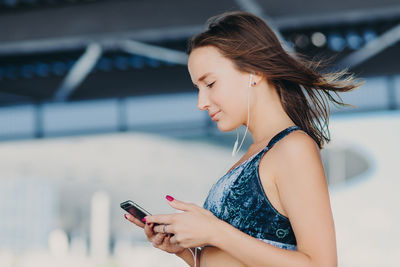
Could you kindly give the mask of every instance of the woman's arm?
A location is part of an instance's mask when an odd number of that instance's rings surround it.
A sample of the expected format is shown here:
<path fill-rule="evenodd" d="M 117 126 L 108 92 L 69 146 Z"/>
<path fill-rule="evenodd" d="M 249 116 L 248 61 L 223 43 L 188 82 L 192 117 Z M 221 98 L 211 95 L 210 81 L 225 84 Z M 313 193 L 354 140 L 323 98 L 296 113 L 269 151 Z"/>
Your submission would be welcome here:
<path fill-rule="evenodd" d="M 297 240 L 297 251 L 292 251 L 279 248 L 252 237 L 240 231 L 229 224 L 221 221 L 215 232 L 214 244 L 249 266 L 288 266 L 293 267 L 300 266 L 337 267 L 336 242 L 334 224 L 330 204 L 328 188 L 324 171 L 318 148 L 312 138 L 302 132 L 294 132 L 275 145 L 273 168 L 281 202 L 284 209 L 287 213 Z M 260 168 L 260 176 L 262 180 L 264 169 Z"/>
<path fill-rule="evenodd" d="M 189 266 L 194 267 L 194 258 L 191 252 L 187 249 L 186 249 L 179 253 L 174 254 L 176 255 L 184 260 Z M 197 255 L 197 259 L 196 257 L 197 262 L 196 266 L 200 266 L 200 252 L 198 249 Z M 195 250 L 191 249 L 193 253 L 195 252 L 193 251 Z"/>
<path fill-rule="evenodd" d="M 227 252 L 247 266 L 256 267 L 260 266 L 265 267 L 269 266 L 274 267 L 304 267 L 308 267 L 313 266 L 310 257 L 302 252 L 283 249 L 273 246 L 255 238 L 241 231 L 229 224 L 221 220 L 220 224 L 217 228 L 218 235 L 215 235 L 215 239 L 211 243 L 217 247 Z"/>

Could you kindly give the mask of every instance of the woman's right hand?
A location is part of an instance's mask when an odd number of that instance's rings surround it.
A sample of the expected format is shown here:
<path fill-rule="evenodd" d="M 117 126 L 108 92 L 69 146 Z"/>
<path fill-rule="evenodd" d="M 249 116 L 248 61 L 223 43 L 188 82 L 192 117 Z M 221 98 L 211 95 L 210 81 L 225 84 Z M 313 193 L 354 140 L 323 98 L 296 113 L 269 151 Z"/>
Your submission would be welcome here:
<path fill-rule="evenodd" d="M 170 242 L 171 234 L 158 233 L 154 233 L 153 228 L 153 223 L 147 224 L 144 223 L 140 221 L 140 220 L 129 214 L 125 214 L 125 218 L 131 222 L 142 228 L 144 228 L 144 232 L 146 236 L 148 241 L 152 243 L 153 247 L 160 249 L 164 251 L 172 254 L 176 254 L 181 252 L 187 248 L 182 247 L 177 244 L 172 243 Z"/>

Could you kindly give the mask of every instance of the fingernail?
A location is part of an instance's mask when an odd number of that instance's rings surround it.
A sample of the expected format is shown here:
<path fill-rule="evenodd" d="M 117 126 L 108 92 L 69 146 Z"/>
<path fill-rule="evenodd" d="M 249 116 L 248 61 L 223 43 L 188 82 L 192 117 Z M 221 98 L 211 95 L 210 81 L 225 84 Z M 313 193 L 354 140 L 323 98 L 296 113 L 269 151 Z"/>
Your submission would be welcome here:
<path fill-rule="evenodd" d="M 143 218 L 142 221 L 143 222 L 145 223 L 146 222 L 146 218 Z"/>
<path fill-rule="evenodd" d="M 174 199 L 172 196 L 168 195 L 167 194 L 166 199 L 169 201 L 173 201 Z"/>
<path fill-rule="evenodd" d="M 129 219 L 127 217 L 127 214 L 124 214 L 125 219 Z"/>

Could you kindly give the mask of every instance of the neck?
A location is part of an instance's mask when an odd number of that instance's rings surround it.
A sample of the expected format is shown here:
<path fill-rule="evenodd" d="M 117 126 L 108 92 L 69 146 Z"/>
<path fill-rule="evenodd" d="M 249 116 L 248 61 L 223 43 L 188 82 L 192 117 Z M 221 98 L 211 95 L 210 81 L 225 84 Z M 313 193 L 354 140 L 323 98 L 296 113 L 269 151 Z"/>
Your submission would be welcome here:
<path fill-rule="evenodd" d="M 259 145 L 269 142 L 274 135 L 286 128 L 295 125 L 295 124 L 290 118 L 284 110 L 276 90 L 276 89 L 264 82 L 259 84 L 253 92 L 253 97 L 251 97 L 251 105 L 249 130 L 253 139 L 252 147 L 256 147 Z"/>

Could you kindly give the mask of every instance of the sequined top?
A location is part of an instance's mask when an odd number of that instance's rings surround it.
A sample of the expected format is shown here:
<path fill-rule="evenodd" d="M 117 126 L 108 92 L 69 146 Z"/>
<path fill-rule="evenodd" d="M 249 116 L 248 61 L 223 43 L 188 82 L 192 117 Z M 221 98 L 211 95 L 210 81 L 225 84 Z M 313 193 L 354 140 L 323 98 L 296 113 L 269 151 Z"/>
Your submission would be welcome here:
<path fill-rule="evenodd" d="M 258 152 L 223 176 L 212 186 L 206 199 L 203 205 L 204 208 L 211 211 L 216 217 L 230 224 L 245 233 L 272 245 L 289 250 L 297 250 L 297 245 L 296 238 L 288 218 L 280 213 L 273 207 L 263 189 L 258 172 L 258 168 L 261 157 L 279 141 L 291 132 L 300 129 L 297 125 L 284 129 L 273 137 L 265 148 Z"/>

